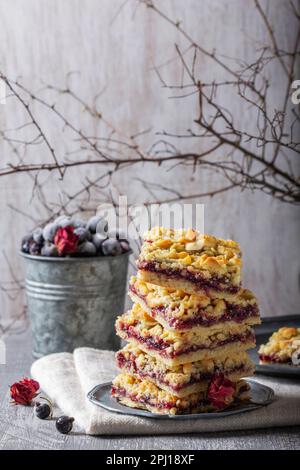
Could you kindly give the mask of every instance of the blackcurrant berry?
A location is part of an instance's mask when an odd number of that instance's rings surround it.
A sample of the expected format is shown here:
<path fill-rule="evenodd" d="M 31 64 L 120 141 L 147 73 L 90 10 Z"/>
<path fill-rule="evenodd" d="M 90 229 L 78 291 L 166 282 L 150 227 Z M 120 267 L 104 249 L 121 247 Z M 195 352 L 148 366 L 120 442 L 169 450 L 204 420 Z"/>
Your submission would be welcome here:
<path fill-rule="evenodd" d="M 108 223 L 106 219 L 102 218 L 102 220 L 101 218 L 97 224 L 96 229 L 96 233 L 97 233 L 105 237 L 107 237 L 108 225 Z"/>
<path fill-rule="evenodd" d="M 107 234 L 109 238 L 118 239 L 126 239 L 126 233 L 124 231 L 115 229 L 110 229 Z"/>
<path fill-rule="evenodd" d="M 33 241 L 30 243 L 29 252 L 31 255 L 39 255 L 41 254 L 41 250 L 42 246 L 34 241 Z"/>
<path fill-rule="evenodd" d="M 56 420 L 56 427 L 59 432 L 63 434 L 67 434 L 71 431 L 73 426 L 74 419 L 73 417 L 63 416 L 65 415 L 61 416 Z"/>
<path fill-rule="evenodd" d="M 92 237 L 91 232 L 87 229 L 84 227 L 80 226 L 75 228 L 74 233 L 78 238 L 78 242 L 81 243 L 87 240 L 88 241 L 90 241 Z"/>
<path fill-rule="evenodd" d="M 61 216 L 57 218 L 56 218 L 54 222 L 58 227 L 63 228 L 64 228 L 69 225 L 72 225 L 71 220 L 72 219 L 68 216 Z"/>
<path fill-rule="evenodd" d="M 42 245 L 44 240 L 43 233 L 43 229 L 39 227 L 40 228 L 35 229 L 33 233 L 33 239 L 37 244 Z"/>
<path fill-rule="evenodd" d="M 54 238 L 57 230 L 58 230 L 58 226 L 56 223 L 50 222 L 44 227 L 43 232 L 43 238 L 47 241 L 51 242 L 52 243 L 54 242 Z"/>
<path fill-rule="evenodd" d="M 30 252 L 30 246 L 33 241 L 32 234 L 27 234 L 29 235 L 24 236 L 22 240 L 21 247 L 21 248 L 24 253 L 29 254 Z"/>
<path fill-rule="evenodd" d="M 78 246 L 77 253 L 84 255 L 91 256 L 95 256 L 97 251 L 95 246 L 92 242 L 86 241 L 85 241 Z"/>
<path fill-rule="evenodd" d="M 36 416 L 40 419 L 45 419 L 49 417 L 51 413 L 51 407 L 46 403 L 42 403 L 36 402 L 35 405 L 35 412 Z"/>
<path fill-rule="evenodd" d="M 127 240 L 119 240 L 119 242 L 121 246 L 124 253 L 129 251 L 130 250 L 130 246 Z"/>
<path fill-rule="evenodd" d="M 96 216 L 91 217 L 87 223 L 87 228 L 92 234 L 96 233 L 97 226 L 101 219 L 101 217 L 96 215 Z"/>
<path fill-rule="evenodd" d="M 116 239 L 106 239 L 102 244 L 102 251 L 105 256 L 114 256 L 122 254 L 122 248 L 118 240 Z"/>
<path fill-rule="evenodd" d="M 54 244 L 47 242 L 46 242 L 42 248 L 41 250 L 41 254 L 42 256 L 51 257 L 55 257 L 59 256 L 57 248 Z"/>
<path fill-rule="evenodd" d="M 93 243 L 95 246 L 98 253 L 101 253 L 101 250 L 102 244 L 107 237 L 104 236 L 99 233 L 95 233 L 97 234 L 94 234 L 92 239 Z"/>

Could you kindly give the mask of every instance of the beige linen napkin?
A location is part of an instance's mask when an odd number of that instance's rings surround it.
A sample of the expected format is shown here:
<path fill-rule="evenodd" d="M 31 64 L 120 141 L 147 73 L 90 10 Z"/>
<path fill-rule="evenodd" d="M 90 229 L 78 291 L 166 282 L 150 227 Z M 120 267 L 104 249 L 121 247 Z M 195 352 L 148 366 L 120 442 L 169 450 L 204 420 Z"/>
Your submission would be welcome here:
<path fill-rule="evenodd" d="M 46 356 L 34 362 L 31 369 L 32 377 L 39 382 L 43 390 L 64 413 L 74 417 L 77 423 L 87 434 L 96 435 L 118 435 L 167 434 L 213 432 L 246 429 L 250 429 L 283 426 L 300 425 L 300 382 L 281 379 L 269 379 L 258 376 L 256 380 L 271 387 L 275 391 L 276 397 L 275 401 L 268 406 L 255 410 L 232 416 L 207 420 L 195 419 L 174 421 L 169 419 L 158 420 L 118 414 L 107 411 L 89 402 L 86 398 L 86 394 L 96 385 L 111 380 L 117 373 L 114 364 L 114 353 L 109 351 L 102 351 L 89 348 L 78 348 L 73 353 L 59 353 Z"/>

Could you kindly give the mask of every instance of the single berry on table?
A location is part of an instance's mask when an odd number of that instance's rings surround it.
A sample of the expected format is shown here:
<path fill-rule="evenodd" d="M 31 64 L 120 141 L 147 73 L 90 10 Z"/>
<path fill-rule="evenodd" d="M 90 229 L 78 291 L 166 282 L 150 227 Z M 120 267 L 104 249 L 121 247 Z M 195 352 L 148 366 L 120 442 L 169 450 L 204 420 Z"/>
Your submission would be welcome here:
<path fill-rule="evenodd" d="M 122 248 L 118 240 L 116 239 L 108 239 L 103 242 L 101 247 L 102 249 L 103 254 L 106 256 L 114 256 L 122 254 Z"/>
<path fill-rule="evenodd" d="M 49 417 L 51 415 L 52 411 L 52 410 L 49 404 L 36 402 L 35 405 L 35 412 L 36 416 L 40 419 L 45 419 Z"/>
<path fill-rule="evenodd" d="M 56 427 L 59 432 L 63 434 L 67 434 L 72 430 L 74 419 L 73 417 L 70 417 L 63 415 L 56 420 Z"/>

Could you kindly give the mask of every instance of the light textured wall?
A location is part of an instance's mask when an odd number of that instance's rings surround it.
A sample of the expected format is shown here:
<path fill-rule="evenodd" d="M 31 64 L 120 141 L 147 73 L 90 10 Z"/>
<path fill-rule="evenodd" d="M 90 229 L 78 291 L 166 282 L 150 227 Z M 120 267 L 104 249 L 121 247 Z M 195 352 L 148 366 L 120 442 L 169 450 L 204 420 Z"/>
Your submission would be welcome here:
<path fill-rule="evenodd" d="M 168 99 L 169 92 L 161 87 L 153 68 L 174 55 L 174 42 L 185 48 L 186 43 L 179 33 L 157 16 L 132 0 L 128 1 L 115 17 L 124 0 L 0 0 L 0 66 L 12 79 L 20 75 L 27 86 L 37 89 L 42 81 L 53 84 L 63 85 L 67 72 L 80 71 L 77 86 L 81 96 L 90 100 L 96 92 L 105 87 L 106 91 L 101 98 L 101 110 L 119 128 L 132 133 L 151 127 L 153 132 L 144 138 L 146 143 L 154 139 L 155 131 L 166 129 L 176 131 L 186 130 L 194 116 L 195 104 L 193 99 L 182 102 Z M 205 231 L 221 236 L 236 239 L 241 243 L 244 254 L 244 285 L 254 290 L 260 301 L 262 316 L 299 313 L 299 209 L 280 203 L 261 193 L 241 192 L 237 190 L 201 202 L 205 203 Z M 264 42 L 267 34 L 250 0 L 159 0 L 157 4 L 175 19 L 179 19 L 192 36 L 210 50 L 214 48 L 232 57 L 250 59 L 254 40 Z M 33 223 L 28 216 L 16 213 L 10 206 L 34 215 L 42 210 L 37 201 L 31 199 L 31 179 L 26 175 L 0 178 L 0 197 L 1 283 L 10 283 L 12 277 L 7 261 L 10 263 L 18 279 L 23 280 L 17 253 L 20 237 Z M 179 168 L 171 173 L 162 168 L 137 167 L 129 172 L 124 170 L 116 176 L 116 183 L 132 202 L 144 199 L 143 188 L 134 178 L 142 174 L 149 181 L 172 184 L 184 194 L 188 186 L 194 191 L 210 189 L 217 176 L 197 171 L 192 177 L 188 171 Z M 76 191 L 82 180 L 82 170 L 75 169 L 68 172 L 64 181 L 59 181 L 57 173 L 44 176 L 44 185 L 52 202 L 63 196 L 63 191 Z M 272 19 L 284 44 L 288 44 L 291 36 L 287 19 L 283 13 L 283 1 L 276 0 L 268 3 Z M 24 298 L 12 292 L 10 296 L 0 291 L 1 305 L 1 317 L 11 318 L 19 312 Z M 45 113 L 43 123 L 61 155 L 72 146 Z M 12 104 L 0 105 L 0 127 L 9 127 L 18 120 L 19 110 Z M 163 69 L 164 79 L 173 82 L 180 79 L 180 70 L 176 61 Z M 214 78 L 218 73 L 207 59 L 202 59 L 201 72 L 203 77 Z M 13 158 L 11 151 L 0 139 L 1 168 Z M 283 77 L 274 73 L 273 91 L 274 101 L 283 90 Z M 76 115 L 77 109 L 70 107 L 65 111 L 82 126 L 85 118 Z M 94 178 L 100 170 L 90 166 L 84 173 Z M 246 123 L 249 117 L 236 106 L 236 113 Z M 31 158 L 34 162 L 41 150 L 32 148 Z M 101 132 L 96 121 L 90 133 Z"/>

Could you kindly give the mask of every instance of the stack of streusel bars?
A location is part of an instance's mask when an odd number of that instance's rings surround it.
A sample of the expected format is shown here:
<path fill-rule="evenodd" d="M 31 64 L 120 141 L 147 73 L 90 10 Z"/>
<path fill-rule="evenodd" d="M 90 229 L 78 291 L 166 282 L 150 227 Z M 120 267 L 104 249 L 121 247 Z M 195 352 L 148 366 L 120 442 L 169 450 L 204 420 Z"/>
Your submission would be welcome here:
<path fill-rule="evenodd" d="M 121 372 L 112 383 L 112 395 L 125 405 L 148 410 L 154 413 L 178 414 L 222 410 L 245 395 L 247 387 L 242 378 L 253 374 L 254 366 L 246 351 L 255 346 L 255 337 L 252 326 L 260 322 L 258 307 L 254 294 L 241 287 L 241 254 L 239 246 L 236 242 L 201 234 L 195 230 L 174 230 L 156 227 L 145 234 L 144 241 L 137 264 L 138 274 L 130 279 L 129 294 L 134 303 L 132 309 L 118 318 L 116 324 L 117 334 L 129 343 L 116 354 L 117 365 Z"/>

